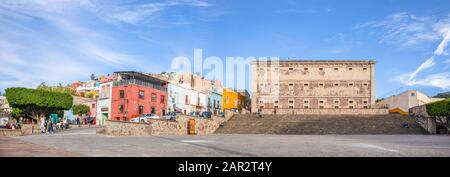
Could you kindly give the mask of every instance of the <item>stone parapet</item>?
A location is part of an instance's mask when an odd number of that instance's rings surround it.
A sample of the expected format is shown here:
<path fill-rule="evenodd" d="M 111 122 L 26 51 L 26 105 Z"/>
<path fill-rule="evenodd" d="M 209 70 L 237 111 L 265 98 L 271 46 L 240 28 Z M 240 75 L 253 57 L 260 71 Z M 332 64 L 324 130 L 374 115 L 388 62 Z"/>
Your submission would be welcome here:
<path fill-rule="evenodd" d="M 195 120 L 195 131 L 197 135 L 204 135 L 213 134 L 219 127 L 223 123 L 231 118 L 235 113 L 229 112 L 225 112 L 225 117 L 212 116 L 212 118 L 203 118 L 187 116 L 181 115 L 175 120 L 149 119 L 149 123 L 139 123 L 120 121 L 107 120 L 106 123 L 104 134 L 116 136 L 135 136 L 158 135 L 188 135 L 188 125 L 190 120 L 193 119 Z"/>
<path fill-rule="evenodd" d="M 389 114 L 389 113 L 388 109 L 262 109 L 261 114 L 294 114 L 315 115 L 385 115 Z"/>

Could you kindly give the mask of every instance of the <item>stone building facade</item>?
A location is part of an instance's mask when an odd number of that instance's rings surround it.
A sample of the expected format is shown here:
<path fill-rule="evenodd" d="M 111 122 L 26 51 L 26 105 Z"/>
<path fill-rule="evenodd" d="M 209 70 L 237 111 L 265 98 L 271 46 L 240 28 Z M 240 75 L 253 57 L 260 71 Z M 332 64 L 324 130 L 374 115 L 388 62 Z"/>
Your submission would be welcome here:
<path fill-rule="evenodd" d="M 375 90 L 374 69 L 375 61 L 369 60 L 275 60 L 273 61 L 255 61 L 251 62 L 253 75 L 252 84 L 253 91 L 252 96 L 252 112 L 256 112 L 260 111 L 266 114 L 305 114 L 309 113 L 316 114 L 344 114 L 348 112 L 352 114 L 358 114 L 358 112 L 369 114 L 372 112 L 377 115 L 381 111 L 371 111 L 375 103 Z"/>

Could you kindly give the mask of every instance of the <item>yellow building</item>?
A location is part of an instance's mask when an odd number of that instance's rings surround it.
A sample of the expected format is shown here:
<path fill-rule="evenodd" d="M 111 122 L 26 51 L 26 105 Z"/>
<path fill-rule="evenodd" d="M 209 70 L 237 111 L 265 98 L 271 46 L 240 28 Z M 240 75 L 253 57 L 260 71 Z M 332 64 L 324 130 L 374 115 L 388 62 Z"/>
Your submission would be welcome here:
<path fill-rule="evenodd" d="M 235 109 L 241 111 L 245 106 L 245 96 L 236 91 L 229 89 L 224 89 L 222 94 L 223 104 L 223 110 L 229 109 L 227 110 Z"/>

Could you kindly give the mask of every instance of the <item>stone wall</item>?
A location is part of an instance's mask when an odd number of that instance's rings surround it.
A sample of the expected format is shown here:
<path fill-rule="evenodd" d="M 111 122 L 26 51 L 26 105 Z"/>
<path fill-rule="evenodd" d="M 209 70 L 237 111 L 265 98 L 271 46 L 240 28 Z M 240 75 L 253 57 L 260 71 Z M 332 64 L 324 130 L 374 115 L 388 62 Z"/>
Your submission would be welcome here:
<path fill-rule="evenodd" d="M 426 105 L 420 105 L 422 106 L 418 106 L 410 108 L 409 111 L 410 115 L 414 116 L 416 119 L 418 124 L 429 133 L 432 134 L 436 134 L 437 132 L 437 124 L 435 119 L 430 117 L 427 112 L 426 107 Z"/>
<path fill-rule="evenodd" d="M 214 116 L 208 119 L 181 115 L 175 120 L 171 120 L 151 119 L 149 123 L 137 123 L 121 121 L 116 121 L 110 120 L 106 121 L 106 125 L 104 133 L 108 135 L 119 136 L 134 136 L 157 135 L 188 135 L 188 124 L 190 119 L 195 119 L 195 131 L 197 135 L 204 135 L 213 134 L 219 127 L 223 123 L 229 120 L 235 113 L 229 111 L 225 111 L 225 117 L 220 117 Z"/>
<path fill-rule="evenodd" d="M 0 129 L 0 136 L 22 136 L 22 131 L 19 129 L 11 130 L 13 129 Z"/>
<path fill-rule="evenodd" d="M 365 115 L 384 115 L 389 114 L 389 113 L 388 109 L 276 109 L 276 112 L 275 109 L 262 109 L 261 115 L 262 114 L 304 114 L 309 115 L 307 114 L 314 115 Z"/>

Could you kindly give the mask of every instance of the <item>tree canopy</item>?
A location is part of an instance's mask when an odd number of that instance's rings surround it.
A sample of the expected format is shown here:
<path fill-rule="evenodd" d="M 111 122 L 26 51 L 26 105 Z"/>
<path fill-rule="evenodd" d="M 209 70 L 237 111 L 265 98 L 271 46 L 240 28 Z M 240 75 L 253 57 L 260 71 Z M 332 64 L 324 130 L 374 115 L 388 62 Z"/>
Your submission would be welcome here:
<path fill-rule="evenodd" d="M 73 103 L 73 99 L 71 95 L 67 93 L 63 93 L 50 91 L 39 89 L 32 89 L 16 87 L 11 88 L 6 88 L 6 96 L 7 100 L 12 108 L 16 108 L 22 110 L 23 114 L 35 120 L 39 121 L 42 117 L 47 115 L 51 113 L 57 113 L 58 110 L 66 110 L 70 109 Z"/>
<path fill-rule="evenodd" d="M 86 105 L 80 104 L 76 105 L 74 105 L 72 109 L 74 114 L 76 115 L 80 115 L 80 116 L 84 114 L 85 115 L 89 113 L 90 113 L 90 107 Z"/>
<path fill-rule="evenodd" d="M 448 100 L 444 100 L 436 102 L 431 103 L 426 105 L 426 108 L 428 115 L 433 117 L 440 116 L 450 116 L 450 99 L 446 99 Z"/>

